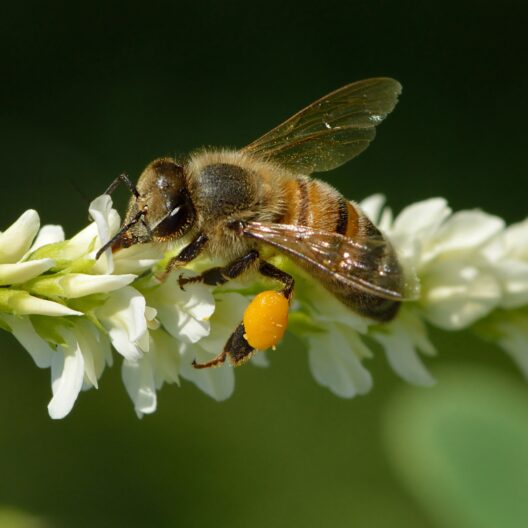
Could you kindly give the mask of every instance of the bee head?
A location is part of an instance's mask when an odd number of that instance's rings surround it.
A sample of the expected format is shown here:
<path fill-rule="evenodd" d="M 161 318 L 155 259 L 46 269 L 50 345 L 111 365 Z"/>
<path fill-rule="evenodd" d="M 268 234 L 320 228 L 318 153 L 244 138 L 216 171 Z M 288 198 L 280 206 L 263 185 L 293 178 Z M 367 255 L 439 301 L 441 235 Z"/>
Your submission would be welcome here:
<path fill-rule="evenodd" d="M 195 211 L 188 191 L 183 167 L 170 158 L 161 158 L 149 164 L 138 179 L 137 190 L 140 196 L 131 198 L 123 226 L 131 225 L 116 241 L 112 246 L 114 250 L 123 247 L 128 247 L 135 244 L 148 242 L 153 240 L 162 241 L 180 238 L 190 230 L 195 220 Z"/>

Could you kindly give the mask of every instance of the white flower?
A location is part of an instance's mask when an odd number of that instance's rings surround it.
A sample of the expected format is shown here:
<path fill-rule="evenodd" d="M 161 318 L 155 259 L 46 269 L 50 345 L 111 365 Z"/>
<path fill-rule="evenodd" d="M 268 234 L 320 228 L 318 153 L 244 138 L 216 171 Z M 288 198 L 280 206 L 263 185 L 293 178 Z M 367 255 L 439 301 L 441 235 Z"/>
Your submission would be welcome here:
<path fill-rule="evenodd" d="M 70 412 L 81 390 L 98 387 L 104 368 L 112 363 L 112 346 L 122 358 L 122 379 L 139 417 L 157 410 L 157 391 L 166 383 L 179 383 L 182 377 L 216 400 L 228 399 L 234 389 L 234 369 L 228 364 L 212 369 L 193 369 L 192 361 L 205 362 L 219 354 L 242 318 L 249 302 L 248 292 L 266 284 L 257 282 L 250 289 L 237 283 L 217 288 L 189 282 L 182 291 L 178 280 L 181 275 L 192 276 L 195 272 L 188 270 L 175 271 L 161 284 L 154 276 L 172 254 L 164 254 L 160 244 L 141 244 L 113 253 L 110 248 L 96 261 L 97 250 L 111 240 L 120 229 L 120 219 L 107 195 L 93 201 L 89 210 L 94 222 L 67 241 L 61 226 L 45 226 L 39 230 L 40 222 L 36 211 L 28 211 L 0 236 L 0 327 L 9 331 L 28 350 L 38 368 L 51 368 L 52 397 L 48 407 L 51 418 L 62 418 Z M 503 220 L 478 210 L 453 213 L 443 198 L 436 198 L 410 205 L 395 217 L 379 194 L 362 201 L 361 207 L 392 243 L 408 281 L 408 300 L 403 303 L 392 321 L 381 323 L 362 317 L 341 303 L 319 283 L 284 257 L 275 257 L 273 262 L 296 277 L 296 290 L 290 313 L 289 330 L 306 342 L 310 369 L 316 381 L 340 397 L 349 398 L 367 393 L 374 384 L 366 362 L 381 347 L 394 371 L 408 382 L 428 387 L 435 382 L 421 359 L 437 353 L 427 334 L 427 324 L 451 331 L 469 328 L 473 333 L 502 347 L 528 376 L 528 220 L 505 228 Z M 267 358 L 261 352 L 251 360 L 259 366 L 267 365 Z M 202 260 L 195 269 L 205 269 L 213 263 Z"/>
<path fill-rule="evenodd" d="M 122 371 L 122 378 L 126 389 L 134 404 L 136 414 L 141 417 L 145 414 L 153 413 L 157 407 L 157 390 L 161 389 L 164 383 L 179 383 L 179 371 L 181 361 L 179 347 L 179 342 L 162 329 L 150 330 L 150 341 L 148 351 L 138 359 L 127 359 L 123 362 Z"/>
<path fill-rule="evenodd" d="M 192 342 L 182 342 L 180 348 L 182 357 L 180 374 L 184 378 L 192 382 L 206 394 L 219 401 L 226 399 L 231 395 L 234 389 L 234 375 L 233 368 L 228 364 L 218 368 L 202 369 L 196 369 L 191 366 L 194 359 L 199 363 L 207 362 L 219 354 L 223 349 L 230 335 L 241 321 L 248 302 L 247 298 L 237 293 L 222 293 L 217 295 L 216 302 L 216 310 L 212 315 L 210 323 L 212 329 L 209 335 L 198 341 Z"/>
<path fill-rule="evenodd" d="M 47 341 L 40 336 L 35 330 L 31 322 L 29 317 L 21 317 L 7 314 L 3 314 L 2 319 L 8 326 L 15 337 L 24 348 L 28 351 L 38 368 L 49 368 L 51 365 L 51 361 L 54 354 L 54 350 Z"/>
<path fill-rule="evenodd" d="M 31 246 L 32 242 L 40 227 L 40 220 L 37 212 L 33 210 L 29 210 L 24 213 L 5 231 L 0 234 L 0 264 L 19 262 Z"/>
<path fill-rule="evenodd" d="M 11 286 L 0 290 L 0 307 L 3 312 L 20 315 L 34 314 L 54 316 L 73 315 L 80 315 L 79 311 L 73 310 L 62 304 L 34 296 L 23 285 L 46 272 L 56 264 L 52 258 L 41 258 L 23 261 L 31 247 L 33 240 L 39 229 L 40 221 L 37 212 L 29 209 L 11 226 L 7 230 L 0 234 L 0 286 Z"/>
<path fill-rule="evenodd" d="M 129 320 L 128 334 L 123 334 L 123 330 L 118 330 L 126 347 L 133 346 L 137 354 L 127 353 L 123 366 L 122 375 L 126 389 L 133 402 L 138 416 L 154 412 L 157 404 L 156 391 L 160 389 L 165 382 L 172 383 L 177 382 L 180 375 L 193 381 L 207 393 L 214 395 L 209 384 L 202 381 L 210 376 L 208 372 L 195 370 L 191 365 L 192 359 L 186 357 L 186 351 L 196 343 L 209 335 L 210 329 L 210 319 L 215 309 L 215 300 L 211 292 L 212 288 L 199 284 L 188 284 L 182 291 L 178 282 L 180 275 L 193 276 L 193 272 L 186 271 L 179 273 L 174 271 L 162 284 L 152 278 L 138 282 L 137 301 L 141 306 L 136 313 L 143 321 L 134 323 L 130 313 L 124 312 L 107 303 L 104 308 L 105 315 L 98 314 L 112 336 L 116 332 L 117 324 L 116 315 L 120 314 L 122 329 Z M 219 370 L 217 374 L 212 374 L 212 379 L 232 377 L 232 373 L 227 375 Z M 113 341 L 114 347 L 124 355 L 125 350 L 120 343 Z M 114 318 L 114 331 L 108 325 L 110 318 Z M 219 394 L 223 394 L 220 390 L 218 382 L 215 386 Z M 138 335 L 130 335 L 134 328 Z"/>
<path fill-rule="evenodd" d="M 408 381 L 421 385 L 431 385 L 434 381 L 423 365 L 418 355 L 418 351 L 431 355 L 436 351 L 429 341 L 423 319 L 438 327 L 448 330 L 456 330 L 467 327 L 488 314 L 499 304 L 501 293 L 497 279 L 490 269 L 484 251 L 488 243 L 502 231 L 504 223 L 501 219 L 479 211 L 468 211 L 452 214 L 444 199 L 436 198 L 414 204 L 406 208 L 392 221 L 392 213 L 388 211 L 381 212 L 382 199 L 378 198 L 366 203 L 366 208 L 373 212 L 373 220 L 377 221 L 394 246 L 406 273 L 416 273 L 420 283 L 419 298 L 414 302 L 404 303 L 395 320 L 387 324 L 374 326 L 371 336 L 384 347 L 389 362 L 395 371 Z"/>
<path fill-rule="evenodd" d="M 526 283 L 506 286 L 497 270 L 504 270 L 506 248 L 519 247 L 514 243 L 502 240 L 502 252 L 492 267 L 488 247 L 504 234 L 504 221 L 480 211 L 465 211 L 453 214 L 443 198 L 431 199 L 411 205 L 394 218 L 391 209 L 383 208 L 384 198 L 380 195 L 374 195 L 361 203 L 361 207 L 392 243 L 407 277 L 417 276 L 418 284 L 416 300 L 404 302 L 393 321 L 377 324 L 352 312 L 316 284 L 303 283 L 303 274 L 297 271 L 297 304 L 316 328 L 313 332 L 305 325 L 292 330 L 302 336 L 307 337 L 311 370 L 316 380 L 338 395 L 348 397 L 368 391 L 371 385 L 370 377 L 362 362 L 373 354 L 363 341 L 366 334 L 381 345 L 392 368 L 406 381 L 419 385 L 428 386 L 435 383 L 418 354 L 435 355 L 435 349 L 428 337 L 424 321 L 447 330 L 456 330 L 468 327 L 486 316 L 504 302 L 503 291 L 525 292 Z M 519 227 L 506 240 L 518 240 L 528 235 Z M 505 274 L 511 282 L 513 274 L 506 271 Z"/>
<path fill-rule="evenodd" d="M 357 333 L 345 325 L 328 322 L 325 326 L 325 330 L 321 332 L 307 336 L 308 343 L 309 363 L 312 374 L 318 383 L 329 388 L 334 394 L 346 398 L 367 393 L 372 388 L 372 378 L 369 372 L 362 364 L 362 359 L 371 357 L 371 353 Z"/>
<path fill-rule="evenodd" d="M 106 364 L 110 365 L 112 361 L 110 352 L 110 348 L 107 338 L 100 332 L 87 320 L 79 319 L 72 328 L 64 327 L 57 329 L 64 339 L 64 343 L 58 345 L 51 362 L 52 387 L 53 396 L 48 406 L 48 410 L 51 417 L 57 419 L 65 417 L 71 410 L 81 389 L 85 389 L 98 386 L 98 380 Z"/>
<path fill-rule="evenodd" d="M 95 244 L 112 234 L 119 226 L 119 216 L 109 208 L 107 199 L 99 199 L 91 205 L 90 213 L 99 219 L 98 225 L 92 224 L 71 240 L 65 241 L 61 226 L 45 226 L 39 231 L 39 219 L 36 211 L 27 211 L 8 229 L 0 235 L 0 287 L 0 319 L 29 352 L 37 365 L 42 368 L 51 368 L 53 397 L 49 405 L 49 414 L 54 418 L 62 418 L 70 411 L 81 389 L 96 387 L 106 364 L 111 363 L 110 344 L 105 333 L 84 315 L 93 317 L 101 312 L 101 322 L 106 324 L 112 337 L 119 333 L 121 320 L 117 311 L 107 318 L 108 307 L 115 308 L 121 298 L 128 293 L 127 287 L 137 276 L 133 274 L 114 274 L 104 273 L 113 267 L 111 256 L 103 266 L 94 261 Z M 128 338 L 134 345 L 137 340 L 137 316 L 132 334 Z M 98 212 L 97 203 L 104 208 L 104 214 Z M 127 313 L 125 319 L 128 324 L 131 315 Z M 104 218 L 108 223 L 105 229 Z"/>
<path fill-rule="evenodd" d="M 372 379 L 370 374 L 361 361 L 373 354 L 360 338 L 365 336 L 372 321 L 358 315 L 345 306 L 319 284 L 298 269 L 292 267 L 289 271 L 296 275 L 296 293 L 290 317 L 290 330 L 307 342 L 310 369 L 317 382 L 328 388 L 336 395 L 348 398 L 368 392 L 372 386 Z M 305 325 L 306 320 L 311 324 Z"/>
<path fill-rule="evenodd" d="M 485 245 L 503 229 L 504 223 L 501 219 L 479 211 L 465 211 L 451 215 L 451 211 L 443 199 L 437 198 L 415 204 L 404 209 L 390 226 L 386 226 L 385 231 L 398 253 L 404 266 L 413 270 L 418 274 L 421 283 L 420 302 L 426 318 L 434 325 L 449 330 L 457 330 L 468 326 L 489 313 L 498 305 L 500 298 L 500 288 L 494 274 L 489 271 L 484 252 Z"/>
<path fill-rule="evenodd" d="M 500 306 L 505 309 L 512 309 L 528 305 L 528 219 L 524 221 L 510 226 L 492 240 L 486 247 L 484 252 L 496 277 L 501 289 L 501 295 Z"/>
<path fill-rule="evenodd" d="M 132 287 L 125 287 L 107 298 L 104 304 L 96 309 L 95 315 L 105 328 L 114 347 L 125 359 L 138 360 L 148 348 L 149 343 L 146 314 L 146 301 L 142 294 Z"/>
<path fill-rule="evenodd" d="M 436 353 L 435 349 L 428 337 L 425 325 L 420 317 L 417 309 L 409 306 L 402 306 L 399 311 L 397 317 L 392 321 L 383 325 L 377 325 L 371 333 L 374 340 L 381 344 L 385 351 L 387 359 L 393 370 L 405 380 L 416 385 L 427 386 L 432 386 L 435 382 L 421 360 L 418 351 L 431 356 Z"/>

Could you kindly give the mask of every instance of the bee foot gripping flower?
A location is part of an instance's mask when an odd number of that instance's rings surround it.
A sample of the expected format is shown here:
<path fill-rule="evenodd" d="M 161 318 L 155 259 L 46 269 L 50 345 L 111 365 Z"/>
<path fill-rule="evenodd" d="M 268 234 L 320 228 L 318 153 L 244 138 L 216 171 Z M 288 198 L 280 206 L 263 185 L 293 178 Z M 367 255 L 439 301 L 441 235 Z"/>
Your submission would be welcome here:
<path fill-rule="evenodd" d="M 417 298 L 403 303 L 393 321 L 382 323 L 357 315 L 284 257 L 275 257 L 274 264 L 296 278 L 295 296 L 290 308 L 284 295 L 270 290 L 267 282 L 260 283 L 261 294 L 241 283 L 215 287 L 189 282 L 183 291 L 177 282 L 182 271 L 174 271 L 162 284 L 155 279 L 163 254 L 158 245 L 140 244 L 113 253 L 109 250 L 97 261 L 95 252 L 117 232 L 121 223 L 107 195 L 93 201 L 89 211 L 94 222 L 67 241 L 60 226 L 41 226 L 37 212 L 29 210 L 0 235 L 0 327 L 12 333 L 40 368 L 50 368 L 52 393 L 48 408 L 51 418 L 62 418 L 70 412 L 81 391 L 99 387 L 103 370 L 121 356 L 122 379 L 139 416 L 156 411 L 156 393 L 164 383 L 178 383 L 184 378 L 218 401 L 229 397 L 234 389 L 234 370 L 229 364 L 216 369 L 195 370 L 192 361 L 208 362 L 220 352 L 236 325 L 243 320 L 247 339 L 254 349 L 274 348 L 281 341 L 286 327 L 306 343 L 310 368 L 316 381 L 345 399 L 370 391 L 373 379 L 365 365 L 373 354 L 369 343 L 376 342 L 383 349 L 393 370 L 408 382 L 424 386 L 435 383 L 421 358 L 437 353 L 426 332 L 429 325 L 448 331 L 466 330 L 503 348 L 528 376 L 528 220 L 507 228 L 501 219 L 478 210 L 453 213 L 441 197 L 409 205 L 395 219 L 379 194 L 364 201 L 360 206 L 391 241 L 407 275 L 416 275 L 420 286 Z M 265 356 L 260 352 L 250 362 L 265 367 Z M 187 278 L 196 272 L 183 270 Z M 208 268 L 207 261 L 197 267 Z"/>

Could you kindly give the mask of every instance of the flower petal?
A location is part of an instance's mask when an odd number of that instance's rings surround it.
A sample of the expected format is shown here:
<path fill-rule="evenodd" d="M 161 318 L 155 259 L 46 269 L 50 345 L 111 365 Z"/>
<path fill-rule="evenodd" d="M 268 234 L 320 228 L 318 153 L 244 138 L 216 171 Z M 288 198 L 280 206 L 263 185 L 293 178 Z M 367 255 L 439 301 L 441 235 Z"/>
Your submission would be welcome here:
<path fill-rule="evenodd" d="M 242 319 L 245 310 L 249 304 L 249 300 L 241 294 L 231 292 L 218 295 L 217 300 L 216 309 L 211 319 L 211 332 L 199 342 L 199 346 L 211 354 L 212 357 L 218 354 L 224 347 L 228 339 Z"/>
<path fill-rule="evenodd" d="M 98 235 L 96 223 L 94 221 L 70 239 L 66 241 L 64 251 L 64 258 L 67 258 L 73 261 L 89 253 L 93 248 L 93 246 Z"/>
<path fill-rule="evenodd" d="M 422 241 L 430 237 L 451 213 L 451 209 L 447 205 L 446 199 L 440 198 L 432 198 L 411 205 L 402 210 L 394 222 L 392 234 L 396 235 L 403 235 L 407 238 L 413 238 Z"/>
<path fill-rule="evenodd" d="M 209 321 L 198 321 L 187 312 L 171 310 L 164 307 L 159 307 L 159 319 L 162 323 L 164 328 L 175 338 L 186 340 L 190 343 L 195 343 L 208 335 L 210 331 L 210 325 Z"/>
<path fill-rule="evenodd" d="M 108 342 L 101 334 L 92 323 L 82 318 L 77 320 L 74 328 L 74 332 L 82 354 L 84 359 L 84 389 L 92 387 L 98 388 L 98 380 L 103 371 L 106 362 Z"/>
<path fill-rule="evenodd" d="M 523 262 L 506 259 L 495 264 L 494 270 L 499 281 L 502 287 L 502 298 L 500 302 L 501 307 L 508 309 L 512 309 L 524 306 L 528 304 L 528 262 Z"/>
<path fill-rule="evenodd" d="M 150 331 L 151 343 L 149 353 L 154 359 L 155 367 L 154 371 L 156 388 L 160 389 L 164 382 L 173 383 L 179 383 L 179 372 L 181 360 L 179 349 L 179 342 L 164 331 L 160 329 L 155 331 Z"/>
<path fill-rule="evenodd" d="M 197 283 L 185 285 L 185 295 L 181 296 L 180 307 L 196 320 L 201 321 L 207 321 L 211 317 L 215 310 L 215 302 L 210 287 Z"/>
<path fill-rule="evenodd" d="M 373 223 L 377 225 L 379 223 L 381 212 L 386 201 L 386 197 L 382 194 L 378 193 L 370 196 L 366 198 L 359 203 L 361 209 L 369 218 Z"/>
<path fill-rule="evenodd" d="M 40 368 L 47 368 L 51 366 L 51 361 L 52 357 L 55 352 L 50 346 L 35 330 L 29 318 L 30 317 L 19 317 L 6 314 L 2 314 L 3 319 L 11 329 L 14 336 L 24 348 L 28 351 L 35 363 Z"/>
<path fill-rule="evenodd" d="M 134 342 L 141 337 L 147 329 L 147 323 L 145 315 L 146 302 L 144 297 L 139 291 L 132 287 L 128 286 L 112 293 L 102 307 L 98 309 L 97 314 L 102 319 L 112 319 L 114 324 L 118 325 L 125 329 L 130 339 Z"/>
<path fill-rule="evenodd" d="M 60 285 L 64 291 L 64 295 L 69 298 L 77 298 L 98 293 L 104 293 L 113 291 L 124 287 L 131 283 L 135 280 L 136 275 L 96 275 L 77 273 L 70 273 L 60 278 Z"/>
<path fill-rule="evenodd" d="M 14 263 L 21 259 L 30 247 L 33 240 L 39 229 L 40 221 L 38 213 L 33 210 L 28 210 L 19 217 L 7 230 L 0 234 L 0 263 Z"/>
<path fill-rule="evenodd" d="M 21 294 L 12 297 L 9 303 L 11 308 L 16 315 L 44 315 L 56 317 L 61 316 L 75 315 L 78 316 L 83 315 L 83 313 L 69 308 L 66 306 L 55 302 L 29 295 L 27 292 L 16 292 Z"/>
<path fill-rule="evenodd" d="M 97 227 L 99 238 L 100 247 L 109 241 L 116 230 L 115 221 L 115 217 L 112 211 L 112 201 L 110 196 L 106 194 L 103 194 L 92 201 L 89 207 L 89 214 L 94 220 Z M 110 274 L 113 272 L 113 266 L 112 251 L 109 247 L 101 258 L 104 263 L 102 272 Z"/>
<path fill-rule="evenodd" d="M 156 409 L 157 405 L 157 398 L 153 371 L 150 362 L 146 356 L 136 361 L 126 359 L 123 363 L 122 368 L 122 377 L 126 390 L 133 402 L 137 416 L 140 418 L 145 414 L 153 413 Z"/>
<path fill-rule="evenodd" d="M 121 249 L 113 254 L 114 269 L 114 273 L 121 274 L 132 273 L 138 275 L 152 268 L 156 262 L 163 257 L 163 251 L 161 246 L 158 244 L 145 243 L 147 244 L 136 244 L 128 248 Z"/>
<path fill-rule="evenodd" d="M 501 238 L 503 239 L 505 247 L 505 252 L 508 256 L 526 261 L 528 261 L 528 219 L 512 225 L 507 228 Z"/>
<path fill-rule="evenodd" d="M 127 359 L 136 360 L 142 355 L 142 351 L 136 342 L 147 332 L 147 322 L 145 316 L 145 312 L 146 302 L 144 296 L 135 289 L 129 286 L 123 288 L 111 293 L 105 304 L 96 310 L 96 315 L 108 332 L 113 345 L 116 350 Z"/>
<path fill-rule="evenodd" d="M 391 324 L 391 328 L 387 331 L 373 333 L 372 337 L 382 345 L 384 349 L 389 363 L 395 372 L 403 378 L 407 382 L 422 386 L 432 386 L 435 381 L 423 364 L 419 356 L 414 342 L 411 335 L 407 332 L 403 326 L 396 320 Z"/>
<path fill-rule="evenodd" d="M 149 306 L 153 306 L 158 312 L 158 318 L 166 330 L 174 337 L 178 339 L 183 339 L 191 343 L 195 343 L 209 334 L 210 328 L 209 319 L 215 310 L 215 302 L 209 287 L 199 284 L 187 284 L 184 291 L 179 287 L 177 274 L 171 274 L 164 283 L 147 292 Z M 188 272 L 185 276 L 193 276 L 194 274 Z"/>
<path fill-rule="evenodd" d="M 433 324 L 447 330 L 457 330 L 468 326 L 489 313 L 498 305 L 501 295 L 501 288 L 496 278 L 490 273 L 486 273 L 474 266 L 463 261 L 447 261 L 436 266 L 428 272 L 427 276 L 423 277 L 421 297 L 420 302 L 423 306 L 425 317 Z"/>
<path fill-rule="evenodd" d="M 218 401 L 224 400 L 230 397 L 234 390 L 234 369 L 228 364 L 218 368 L 202 369 L 196 369 L 191 365 L 194 359 L 198 362 L 204 362 L 210 360 L 214 355 L 207 352 L 198 345 L 191 345 L 186 343 L 182 343 L 181 348 L 182 357 L 180 375 L 184 378 L 192 382 L 201 390 L 206 394 Z"/>
<path fill-rule="evenodd" d="M 54 260 L 47 258 L 34 260 L 12 264 L 0 264 L 0 286 L 19 284 L 30 280 L 40 275 L 54 266 Z"/>
<path fill-rule="evenodd" d="M 60 419 L 66 416 L 71 410 L 82 387 L 84 375 L 84 359 L 79 346 L 70 331 L 65 331 L 64 336 L 69 346 L 65 347 L 60 346 L 52 358 L 51 371 L 53 396 L 48 405 L 48 411 L 51 418 L 56 419 Z"/>
<path fill-rule="evenodd" d="M 329 323 L 327 332 L 313 335 L 308 338 L 310 370 L 317 382 L 328 388 L 335 394 L 344 398 L 351 398 L 358 394 L 365 394 L 372 388 L 372 378 L 369 372 L 362 364 L 358 356 L 354 351 L 354 345 L 361 341 L 357 336 L 357 342 L 351 341 L 349 332 L 348 339 L 334 326 Z"/>
<path fill-rule="evenodd" d="M 33 252 L 42 247 L 49 244 L 60 242 L 64 241 L 65 237 L 63 228 L 59 225 L 44 225 L 40 230 L 29 251 L 29 252 Z"/>
<path fill-rule="evenodd" d="M 428 251 L 423 255 L 422 259 L 426 261 L 440 254 L 445 258 L 445 254 L 460 251 L 468 254 L 471 250 L 482 246 L 489 241 L 502 230 L 504 229 L 504 221 L 501 219 L 478 210 L 472 211 L 463 211 L 455 213 L 441 226 L 429 244 Z"/>

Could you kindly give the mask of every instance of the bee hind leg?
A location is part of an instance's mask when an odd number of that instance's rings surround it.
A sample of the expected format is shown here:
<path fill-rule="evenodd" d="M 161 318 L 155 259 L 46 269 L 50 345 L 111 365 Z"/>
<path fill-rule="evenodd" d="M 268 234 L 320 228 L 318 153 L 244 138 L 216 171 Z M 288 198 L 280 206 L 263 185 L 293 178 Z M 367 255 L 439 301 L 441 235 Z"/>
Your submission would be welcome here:
<path fill-rule="evenodd" d="M 259 268 L 259 272 L 263 275 L 267 277 L 278 281 L 283 284 L 283 289 L 279 291 L 290 302 L 292 297 L 295 282 L 293 277 L 289 274 L 285 272 L 273 265 L 265 261 L 261 261 Z"/>
<path fill-rule="evenodd" d="M 242 321 L 227 341 L 223 351 L 210 361 L 203 363 L 198 363 L 194 360 L 192 364 L 194 368 L 200 369 L 213 367 L 222 365 L 225 361 L 227 359 L 232 366 L 239 366 L 246 362 L 252 357 L 256 350 L 245 340 L 245 329 Z"/>
<path fill-rule="evenodd" d="M 253 356 L 256 351 L 254 347 L 249 344 L 245 336 L 246 332 L 244 323 L 240 322 L 236 329 L 227 341 L 223 351 L 210 361 L 203 363 L 198 363 L 194 360 L 192 364 L 194 368 L 200 369 L 218 366 L 224 363 L 226 358 L 232 366 L 239 366 L 245 363 Z M 259 272 L 263 275 L 283 283 L 283 289 L 279 292 L 290 302 L 292 297 L 294 285 L 294 280 L 292 276 L 269 263 L 263 260 L 259 264 Z M 212 268 L 196 278 L 200 280 L 203 275 L 211 272 L 210 276 L 222 277 L 223 282 L 215 283 L 220 284 L 227 282 L 226 276 L 227 276 L 226 270 L 229 266 L 225 268 Z M 245 267 L 242 272 L 258 258 L 258 254 L 255 250 L 256 255 L 249 256 L 249 254 L 234 262 L 230 265 L 235 269 L 242 267 L 241 261 L 244 259 Z"/>

